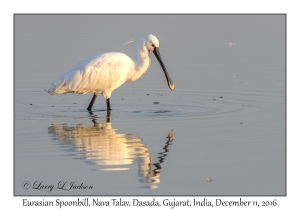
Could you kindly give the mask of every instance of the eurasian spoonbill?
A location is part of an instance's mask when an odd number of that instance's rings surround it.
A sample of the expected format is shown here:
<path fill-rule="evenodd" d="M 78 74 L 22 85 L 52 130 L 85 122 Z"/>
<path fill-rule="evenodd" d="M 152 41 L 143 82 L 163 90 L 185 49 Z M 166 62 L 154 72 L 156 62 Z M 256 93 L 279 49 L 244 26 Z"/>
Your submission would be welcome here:
<path fill-rule="evenodd" d="M 47 92 L 53 96 L 60 94 L 72 93 L 80 94 L 84 94 L 92 92 L 94 93 L 93 97 L 87 109 L 87 110 L 91 110 L 97 96 L 101 94 L 106 98 L 107 107 L 107 111 L 111 110 L 110 105 L 110 97 L 113 90 L 114 90 L 126 82 L 132 82 L 137 80 L 149 69 L 151 61 L 150 58 L 150 50 L 154 53 L 164 72 L 170 89 L 174 91 L 174 85 L 165 67 L 160 55 L 158 39 L 154 35 L 150 34 L 139 39 L 137 46 L 137 50 L 138 56 L 136 61 L 133 60 L 125 54 L 117 52 L 113 52 L 97 54 L 78 64 L 76 66 L 59 77 L 51 84 Z"/>

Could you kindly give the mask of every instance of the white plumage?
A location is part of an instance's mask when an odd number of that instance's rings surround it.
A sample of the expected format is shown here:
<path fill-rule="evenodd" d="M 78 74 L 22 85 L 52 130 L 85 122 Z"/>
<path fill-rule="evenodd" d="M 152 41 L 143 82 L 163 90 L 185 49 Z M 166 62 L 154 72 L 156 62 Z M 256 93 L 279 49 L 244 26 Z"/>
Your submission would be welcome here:
<path fill-rule="evenodd" d="M 140 37 L 137 47 L 138 57 L 136 61 L 133 60 L 125 54 L 116 52 L 104 53 L 95 55 L 80 63 L 73 68 L 56 79 L 49 87 L 48 93 L 52 95 L 71 93 L 82 94 L 93 92 L 94 94 L 93 98 L 87 110 L 91 110 L 96 97 L 101 94 L 106 98 L 107 106 L 107 110 L 110 110 L 110 97 L 113 90 L 114 90 L 126 82 L 132 82 L 138 79 L 149 69 L 151 61 L 150 58 L 150 50 L 154 53 L 160 64 L 165 74 L 169 86 L 171 90 L 174 90 L 174 84 L 169 76 L 160 56 L 159 49 L 159 40 L 154 36 L 150 34 L 141 38 Z"/>

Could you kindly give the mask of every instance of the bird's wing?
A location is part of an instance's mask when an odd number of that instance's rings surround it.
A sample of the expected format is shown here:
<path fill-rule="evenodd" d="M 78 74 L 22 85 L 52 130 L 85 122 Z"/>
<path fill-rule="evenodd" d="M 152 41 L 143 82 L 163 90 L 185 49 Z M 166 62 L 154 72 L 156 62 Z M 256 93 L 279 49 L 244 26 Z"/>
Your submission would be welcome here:
<path fill-rule="evenodd" d="M 78 89 L 78 85 L 82 79 L 82 75 L 85 71 L 87 65 L 93 61 L 98 60 L 101 55 L 103 54 L 98 54 L 96 55 L 91 57 L 81 62 L 75 66 L 70 70 L 66 72 L 56 79 L 50 86 L 48 90 L 48 93 L 54 96 L 57 94 L 63 94 L 72 92 L 75 93 Z"/>
<path fill-rule="evenodd" d="M 127 69 L 132 68 L 133 62 L 129 57 L 121 53 L 107 53 L 96 55 L 78 64 L 73 68 L 69 71 L 65 73 L 54 81 L 50 87 L 48 91 L 51 95 L 61 94 L 66 93 L 74 93 L 83 94 L 93 92 L 100 94 L 104 90 L 112 90 L 118 87 L 126 81 Z"/>

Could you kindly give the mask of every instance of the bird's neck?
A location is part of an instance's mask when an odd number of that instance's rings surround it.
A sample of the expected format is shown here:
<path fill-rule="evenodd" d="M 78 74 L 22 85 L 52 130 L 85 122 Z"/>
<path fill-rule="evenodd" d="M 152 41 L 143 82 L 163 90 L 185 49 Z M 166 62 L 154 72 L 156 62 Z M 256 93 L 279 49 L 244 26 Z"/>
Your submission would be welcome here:
<path fill-rule="evenodd" d="M 140 78 L 149 68 L 151 63 L 150 54 L 149 50 L 145 47 L 143 42 L 140 41 L 138 44 L 137 55 L 138 53 L 137 61 L 136 59 L 135 66 L 135 71 L 131 79 L 133 81 L 134 81 Z"/>

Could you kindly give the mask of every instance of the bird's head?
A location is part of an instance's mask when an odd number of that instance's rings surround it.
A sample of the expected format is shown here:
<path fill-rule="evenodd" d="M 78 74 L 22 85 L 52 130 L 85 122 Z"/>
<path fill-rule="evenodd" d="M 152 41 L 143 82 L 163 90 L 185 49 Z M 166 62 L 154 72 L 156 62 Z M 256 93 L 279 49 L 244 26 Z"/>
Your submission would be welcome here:
<path fill-rule="evenodd" d="M 154 48 L 159 48 L 159 42 L 158 40 L 154 35 L 150 34 L 144 37 L 145 39 L 145 46 L 147 49 L 148 50 L 153 52 L 156 49 Z"/>

